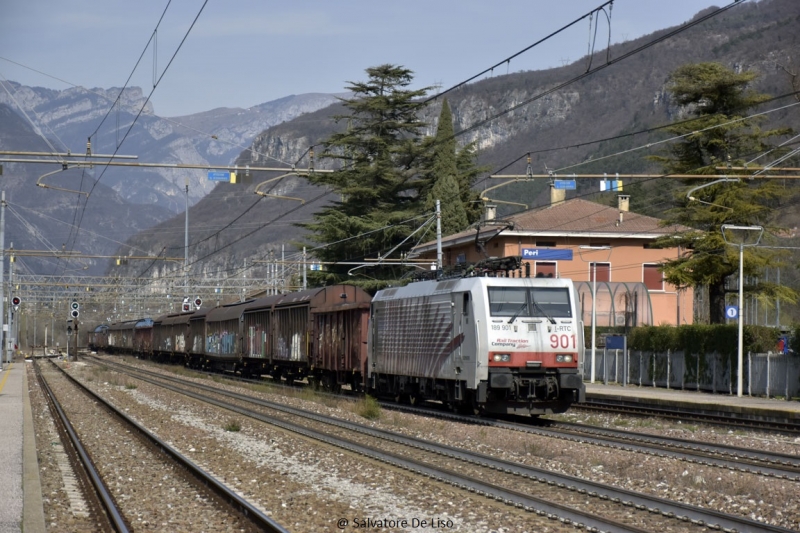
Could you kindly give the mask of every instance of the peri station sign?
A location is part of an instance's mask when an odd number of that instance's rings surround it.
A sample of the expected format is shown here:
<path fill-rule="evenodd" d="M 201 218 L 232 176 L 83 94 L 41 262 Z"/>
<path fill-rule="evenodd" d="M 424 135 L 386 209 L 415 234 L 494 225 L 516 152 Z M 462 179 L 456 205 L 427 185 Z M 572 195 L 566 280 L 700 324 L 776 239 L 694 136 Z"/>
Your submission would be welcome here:
<path fill-rule="evenodd" d="M 522 259 L 549 261 L 560 260 L 573 261 L 573 250 L 538 248 L 523 248 L 522 251 Z"/>

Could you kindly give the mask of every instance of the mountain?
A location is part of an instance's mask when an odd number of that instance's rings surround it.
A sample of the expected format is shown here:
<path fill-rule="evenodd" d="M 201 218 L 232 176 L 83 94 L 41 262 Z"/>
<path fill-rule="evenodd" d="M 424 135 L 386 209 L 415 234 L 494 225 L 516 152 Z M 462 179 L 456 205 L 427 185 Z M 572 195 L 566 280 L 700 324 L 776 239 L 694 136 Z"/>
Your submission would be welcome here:
<path fill-rule="evenodd" d="M 172 214 L 161 206 L 133 205 L 103 183 L 97 184 L 89 174 L 77 169 L 62 172 L 56 183 L 60 188 L 74 190 L 94 190 L 90 196 L 37 187 L 36 182 L 38 177 L 59 168 L 52 165 L 36 164 L 4 163 L 3 167 L 2 188 L 7 202 L 5 226 L 5 247 L 20 251 L 15 270 L 24 272 L 50 275 L 68 273 L 72 275 L 101 274 L 107 269 L 108 260 L 100 258 L 58 261 L 54 258 L 31 257 L 22 252 L 33 250 L 52 250 L 95 255 L 113 255 L 122 242 L 158 221 L 168 219 Z M 0 104 L 0 146 L 5 150 L 48 151 L 49 147 L 26 121 L 4 104 Z M 82 228 L 76 241 L 76 227 Z"/>
<path fill-rule="evenodd" d="M 671 100 L 665 84 L 670 73 L 685 63 L 716 61 L 738 70 L 756 70 L 761 76 L 753 89 L 779 97 L 800 88 L 797 77 L 790 74 L 800 72 L 800 32 L 800 3 L 795 0 L 763 0 L 744 3 L 655 45 L 636 50 L 678 28 L 669 28 L 620 44 L 560 68 L 495 76 L 465 86 L 447 94 L 461 144 L 475 142 L 479 149 L 479 162 L 505 174 L 525 174 L 527 153 L 531 155 L 532 173 L 545 173 L 546 169 L 557 169 L 561 177 L 573 172 L 610 174 L 658 171 L 645 156 L 662 153 L 658 142 L 668 137 L 664 132 L 633 133 L 667 124 L 687 112 Z M 217 272 L 241 272 L 245 261 L 263 260 L 285 245 L 295 252 L 303 234 L 291 222 L 309 219 L 318 208 L 333 197 L 296 176 L 262 185 L 261 190 L 306 201 L 258 197 L 253 192 L 260 182 L 278 175 L 253 172 L 251 184 L 221 184 L 190 210 L 190 257 L 199 265 L 192 275 L 207 276 Z M 322 143 L 338 126 L 331 117 L 344 111 L 339 103 L 280 124 L 276 124 L 256 136 L 249 151 L 243 151 L 236 160 L 238 165 L 261 165 L 274 160 L 296 162 L 300 168 L 309 164 L 308 148 Z M 500 214 L 547 203 L 549 191 L 548 179 L 520 182 L 492 191 L 489 197 L 501 201 Z M 119 253 L 139 249 L 183 251 L 183 217 L 175 217 L 129 240 Z M 663 180 L 624 184 L 626 192 L 632 192 L 631 209 L 655 217 L 671 206 L 671 195 Z M 579 180 L 579 187 L 567 197 L 579 195 L 610 204 L 613 195 L 601 196 L 597 180 Z M 797 107 L 770 114 L 769 124 L 800 124 Z M 427 133 L 435 133 L 441 98 L 421 112 L 421 118 L 429 124 Z M 249 275 L 268 276 L 265 266 L 249 268 Z M 768 104 L 776 109 L 793 101 L 790 97 Z M 609 62 L 610 66 L 582 78 L 586 71 Z M 477 185 L 484 189 L 500 182 L 487 178 Z M 316 168 L 327 168 L 327 162 L 316 160 Z M 695 19 L 711 12 L 712 8 L 696 15 Z M 552 90 L 571 79 L 576 81 Z"/>
<path fill-rule="evenodd" d="M 528 152 L 534 174 L 555 168 L 561 177 L 573 172 L 627 173 L 656 170 L 644 156 L 660 153 L 657 143 L 668 136 L 660 131 L 635 134 L 685 116 L 686 111 L 671 101 L 665 86 L 669 73 L 684 63 L 715 60 L 735 69 L 755 70 L 762 75 L 753 89 L 777 96 L 792 92 L 798 82 L 800 39 L 800 4 L 794 0 L 763 0 L 741 3 L 730 10 L 651 47 L 643 46 L 677 28 L 670 28 L 620 44 L 560 68 L 487 77 L 447 94 L 461 145 L 473 141 L 479 149 L 479 163 L 504 174 L 525 174 Z M 285 246 L 290 253 L 299 251 L 303 234 L 292 223 L 308 219 L 333 196 L 293 175 L 264 184 L 279 173 L 240 172 L 240 184 L 212 184 L 203 172 L 160 169 L 125 171 L 115 167 L 71 170 L 45 178 L 49 185 L 86 190 L 100 180 L 85 209 L 83 195 L 39 189 L 33 185 L 39 177 L 58 168 L 50 165 L 6 165 L 4 179 L 13 203 L 59 210 L 57 224 L 30 216 L 20 234 L 39 250 L 36 239 L 46 234 L 56 247 L 70 245 L 68 229 L 83 215 L 88 220 L 98 208 L 97 220 L 81 221 L 81 229 L 102 228 L 118 246 L 110 255 L 148 255 L 184 256 L 184 179 L 190 177 L 190 254 L 193 277 L 213 277 L 232 272 L 265 278 L 268 267 L 260 263 Z M 0 150 L 49 150 L 17 111 L 22 106 L 57 150 L 85 151 L 86 139 L 98 128 L 91 150 L 95 153 L 113 153 L 139 110 L 144 110 L 120 149 L 121 154 L 138 154 L 139 161 L 194 163 L 211 167 L 233 162 L 240 166 L 307 167 L 310 147 L 318 145 L 344 123 L 336 124 L 331 116 L 344 111 L 333 95 L 298 95 L 246 109 L 217 109 L 186 117 L 158 118 L 139 88 L 128 88 L 101 127 L 97 128 L 120 90 L 76 88 L 60 91 L 10 84 L 11 95 L 0 93 Z M 547 179 L 523 180 L 486 194 L 499 202 L 500 215 L 547 202 Z M 657 216 L 672 204 L 668 189 L 659 181 L 625 184 L 634 211 Z M 132 264 L 118 271 L 121 275 L 162 277 L 177 270 L 170 265 L 143 267 Z M 600 195 L 596 181 L 579 180 L 577 191 L 568 193 L 610 203 L 613 197 Z M 435 132 L 441 98 L 420 113 L 430 135 Z M 768 115 L 772 124 L 800 124 L 796 107 Z M 6 243 L 23 246 L 13 218 L 8 225 Z M 88 239 L 73 248 L 86 253 L 106 247 Z M 785 227 L 800 224 L 800 213 L 782 211 Z M 255 188 L 269 193 L 304 200 L 257 196 Z M 486 189 L 501 182 L 487 177 L 477 185 Z M 768 105 L 777 108 L 794 100 L 785 98 Z M 609 63 L 614 64 L 586 76 L 587 70 Z M 315 160 L 316 169 L 328 169 L 328 162 Z M 103 202 L 94 203 L 101 190 Z"/>
<path fill-rule="evenodd" d="M 246 109 L 234 108 L 221 108 L 193 115 L 172 118 L 158 117 L 139 87 L 101 89 L 72 88 L 61 91 L 7 82 L 8 91 L 0 92 L 0 105 L 5 104 L 22 116 L 29 116 L 59 152 L 85 153 L 87 138 L 92 137 L 92 153 L 99 154 L 137 155 L 140 163 L 194 164 L 212 167 L 231 164 L 240 152 L 248 147 L 255 136 L 266 128 L 329 105 L 337 100 L 335 95 L 319 94 L 293 95 Z M 185 210 L 185 182 L 189 179 L 189 200 L 192 205 L 205 196 L 215 185 L 207 179 L 206 171 L 165 168 L 140 168 L 108 167 L 102 174 L 102 182 L 117 191 L 122 198 L 136 204 L 161 206 L 177 214 Z M 0 124 L 0 129 L 9 132 L 11 124 Z M 136 125 L 126 134 L 135 118 Z M 119 102 L 112 106 L 119 94 Z"/>
<path fill-rule="evenodd" d="M 156 117 L 152 104 L 146 103 L 140 88 L 129 88 L 122 92 L 119 103 L 107 114 L 111 105 L 120 93 L 119 89 L 94 89 L 74 88 L 61 91 L 4 82 L 8 91 L 0 92 L 0 150 L 8 151 L 85 153 L 89 135 L 93 139 L 91 150 L 93 154 L 113 154 L 121 143 L 118 154 L 137 154 L 136 163 L 189 163 L 212 167 L 231 164 L 263 129 L 336 102 L 336 95 L 308 94 L 286 97 L 247 109 L 223 108 L 188 116 L 168 118 Z M 6 247 L 13 243 L 16 249 L 66 249 L 93 255 L 113 255 L 126 239 L 185 210 L 185 182 L 189 179 L 189 203 L 194 204 L 214 189 L 204 170 L 184 170 L 165 168 L 92 167 L 59 172 L 59 165 L 5 163 L 3 185 L 8 200 L 32 211 L 20 214 L 24 220 L 10 220 L 7 226 Z M 28 258 L 25 265 L 33 272 L 50 274 L 57 271 L 52 259 Z M 80 263 L 81 274 L 103 274 L 108 267 L 109 260 L 91 259 Z M 142 113 L 127 138 L 124 134 L 141 108 Z M 71 228 L 81 226 L 81 236 L 76 244 Z M 144 248 L 138 248 L 134 255 L 148 255 Z M 103 228 L 102 237 L 90 231 L 95 228 Z M 88 196 L 67 191 L 92 191 Z M 52 188 L 36 187 L 37 181 Z"/>

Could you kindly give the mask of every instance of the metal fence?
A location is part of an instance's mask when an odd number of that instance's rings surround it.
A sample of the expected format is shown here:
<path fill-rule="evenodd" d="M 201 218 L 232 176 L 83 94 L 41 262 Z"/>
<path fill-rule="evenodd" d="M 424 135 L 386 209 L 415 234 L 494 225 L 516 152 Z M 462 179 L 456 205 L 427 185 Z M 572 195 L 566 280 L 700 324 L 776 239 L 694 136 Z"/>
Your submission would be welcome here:
<path fill-rule="evenodd" d="M 650 352 L 616 349 L 599 349 L 595 355 L 595 382 L 616 383 L 623 385 L 658 387 L 669 389 L 698 391 L 737 395 L 737 357 L 718 354 L 686 354 L 682 351 Z M 792 354 L 748 353 L 743 359 L 743 394 L 753 396 L 782 397 L 788 400 L 800 397 L 800 357 Z M 587 349 L 583 372 L 584 381 L 591 382 L 591 373 L 590 353 Z"/>

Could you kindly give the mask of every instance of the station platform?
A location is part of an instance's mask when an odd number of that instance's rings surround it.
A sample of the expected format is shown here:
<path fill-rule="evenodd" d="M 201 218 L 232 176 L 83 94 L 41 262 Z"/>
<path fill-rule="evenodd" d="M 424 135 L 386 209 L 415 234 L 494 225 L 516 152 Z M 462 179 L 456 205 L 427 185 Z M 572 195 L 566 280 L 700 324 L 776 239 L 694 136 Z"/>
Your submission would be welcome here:
<path fill-rule="evenodd" d="M 0 462 L 0 527 L 0 533 L 45 533 L 45 525 L 35 437 L 31 407 L 28 392 L 26 362 L 21 359 L 3 364 L 0 373 L 0 448 L 3 458 Z"/>
<path fill-rule="evenodd" d="M 724 394 L 629 385 L 624 387 L 618 384 L 589 383 L 585 383 L 587 400 L 597 399 L 639 403 L 645 405 L 674 408 L 689 411 L 712 411 L 744 418 L 786 420 L 792 422 L 800 422 L 800 402 L 773 398 L 742 396 Z"/>

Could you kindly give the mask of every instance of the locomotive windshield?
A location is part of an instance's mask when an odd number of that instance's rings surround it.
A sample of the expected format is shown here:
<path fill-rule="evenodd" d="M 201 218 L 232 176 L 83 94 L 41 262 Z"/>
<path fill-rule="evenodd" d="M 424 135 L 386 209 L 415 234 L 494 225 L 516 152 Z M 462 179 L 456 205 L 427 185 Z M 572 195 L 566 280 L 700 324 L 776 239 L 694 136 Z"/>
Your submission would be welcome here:
<path fill-rule="evenodd" d="M 568 318 L 572 317 L 568 288 L 532 287 L 489 287 L 488 292 L 491 317 L 537 317 L 548 318 L 555 317 Z"/>

